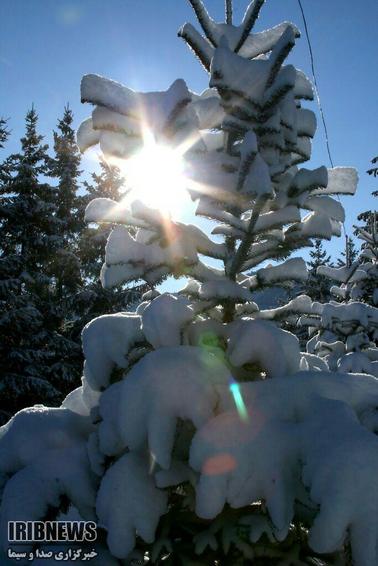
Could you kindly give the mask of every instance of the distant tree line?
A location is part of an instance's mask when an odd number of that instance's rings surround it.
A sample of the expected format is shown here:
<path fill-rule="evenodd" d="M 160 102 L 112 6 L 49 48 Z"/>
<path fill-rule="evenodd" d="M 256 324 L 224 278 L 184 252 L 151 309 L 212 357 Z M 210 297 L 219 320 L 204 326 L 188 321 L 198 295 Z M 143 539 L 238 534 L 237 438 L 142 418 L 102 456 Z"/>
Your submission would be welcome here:
<path fill-rule="evenodd" d="M 100 271 L 104 256 L 104 246 L 111 227 L 85 226 L 84 211 L 88 202 L 98 196 L 119 200 L 123 180 L 119 169 L 102 161 L 100 172 L 92 175 L 91 182 L 81 180 L 81 155 L 76 145 L 72 110 L 67 106 L 53 134 L 53 147 L 51 151 L 38 131 L 38 116 L 34 107 L 26 113 L 25 134 L 21 139 L 19 152 L 7 156 L 0 164 L 0 419 L 0 425 L 21 408 L 37 403 L 59 405 L 66 394 L 80 384 L 83 361 L 81 346 L 81 330 L 86 323 L 98 315 L 126 310 L 126 305 L 139 300 L 142 289 L 117 288 L 113 290 L 104 290 L 100 283 Z M 10 132 L 8 122 L 0 118 L 0 147 L 4 155 Z"/>

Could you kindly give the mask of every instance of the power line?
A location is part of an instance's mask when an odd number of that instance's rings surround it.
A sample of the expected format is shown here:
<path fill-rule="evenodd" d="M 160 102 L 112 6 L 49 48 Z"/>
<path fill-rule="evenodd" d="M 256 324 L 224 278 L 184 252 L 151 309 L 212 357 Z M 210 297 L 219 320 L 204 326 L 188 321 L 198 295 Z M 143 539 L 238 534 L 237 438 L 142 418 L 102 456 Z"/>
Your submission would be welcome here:
<path fill-rule="evenodd" d="M 329 139 L 328 130 L 323 109 L 320 98 L 319 89 L 316 76 L 314 58 L 307 22 L 301 0 L 298 0 L 298 2 L 302 16 L 307 41 L 310 55 L 311 66 L 314 85 L 315 92 L 323 125 L 325 134 L 327 150 L 331 166 L 334 167 L 334 165 L 331 153 Z"/>
<path fill-rule="evenodd" d="M 306 18 L 301 0 L 298 0 L 299 7 L 301 12 L 306 36 L 310 57 L 312 75 L 317 102 L 323 125 L 325 136 L 327 151 L 330 163 L 332 168 L 334 168 L 334 164 L 331 152 L 329 139 L 328 130 L 322 105 L 317 80 L 315 69 L 314 56 L 311 42 Z M 342 222 L 343 231 L 346 238 L 348 238 L 345 227 L 345 223 Z M 336 195 L 340 203 L 341 201 L 340 196 Z"/>

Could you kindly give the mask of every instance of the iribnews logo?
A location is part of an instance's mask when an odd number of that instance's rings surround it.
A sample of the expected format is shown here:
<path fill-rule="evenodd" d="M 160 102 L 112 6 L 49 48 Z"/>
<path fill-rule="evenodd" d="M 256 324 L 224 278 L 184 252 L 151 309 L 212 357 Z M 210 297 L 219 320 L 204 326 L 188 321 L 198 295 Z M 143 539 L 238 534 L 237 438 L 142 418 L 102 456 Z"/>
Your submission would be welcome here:
<path fill-rule="evenodd" d="M 13 543 L 57 542 L 94 542 L 97 538 L 97 526 L 95 522 L 87 521 L 8 521 L 8 542 Z"/>

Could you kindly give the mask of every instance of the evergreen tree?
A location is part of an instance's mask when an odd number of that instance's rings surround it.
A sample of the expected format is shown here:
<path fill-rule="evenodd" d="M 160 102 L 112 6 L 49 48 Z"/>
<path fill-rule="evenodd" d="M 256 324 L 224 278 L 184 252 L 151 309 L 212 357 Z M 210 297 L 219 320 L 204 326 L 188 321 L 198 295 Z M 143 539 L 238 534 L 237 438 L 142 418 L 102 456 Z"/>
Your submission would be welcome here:
<path fill-rule="evenodd" d="M 6 181 L 8 177 L 9 171 L 8 160 L 1 161 L 0 172 L 0 194 L 3 195 L 3 188 Z M 9 131 L 7 128 L 7 120 L 0 118 L 0 149 L 3 149 L 7 140 L 9 136 Z"/>
<path fill-rule="evenodd" d="M 378 306 L 378 240 L 377 211 L 373 210 L 369 210 L 359 214 L 358 219 L 363 224 L 355 227 L 355 233 L 362 241 L 361 252 L 359 258 L 359 272 L 361 279 L 353 288 L 351 292 L 353 298 L 360 300 L 374 306 Z M 374 168 L 367 171 L 367 173 L 376 177 L 378 174 L 378 168 Z M 372 196 L 378 196 L 378 191 L 373 191 Z M 374 158 L 372 162 L 377 164 L 378 158 Z"/>
<path fill-rule="evenodd" d="M 325 361 L 329 370 L 343 372 L 364 373 L 378 377 L 378 352 L 377 335 L 378 309 L 373 306 L 378 298 L 375 292 L 378 279 L 377 260 L 377 246 L 378 238 L 362 230 L 360 236 L 364 241 L 365 253 L 349 267 L 344 266 L 336 268 L 322 265 L 318 269 L 318 274 L 337 284 L 331 287 L 331 292 L 338 300 L 323 304 L 314 304 L 310 316 L 301 317 L 301 324 L 308 327 L 310 332 L 310 339 L 307 345 L 307 351 L 311 354 L 315 354 Z"/>
<path fill-rule="evenodd" d="M 359 253 L 354 241 L 351 237 L 347 236 L 345 238 L 345 249 L 341 253 L 341 257 L 337 259 L 337 266 L 340 267 L 346 266 L 347 267 L 351 267 L 353 263 L 357 260 Z"/>
<path fill-rule="evenodd" d="M 86 75 L 82 82 L 82 100 L 96 105 L 92 115 L 79 129 L 78 141 L 83 149 L 98 142 L 105 154 L 127 159 L 141 146 L 146 127 L 159 145 L 172 147 L 171 160 L 182 146 L 192 195 L 198 202 L 197 214 L 217 222 L 214 232 L 223 238 L 215 241 L 196 226 L 184 224 L 138 201 L 130 204 L 96 197 L 86 209 L 86 221 L 115 225 L 108 237 L 101 277 L 105 288 L 141 280 L 152 286 L 170 276 L 186 278 L 180 293 L 151 294 L 137 311 L 97 317 L 82 331 L 85 358 L 83 385 L 68 395 L 59 410 L 29 408 L 16 416 L 0 437 L 0 471 L 5 483 L 0 510 L 2 523 L 28 513 L 34 521 L 57 515 L 69 503 L 83 517 L 97 520 L 102 529 L 95 545 L 97 564 L 110 566 L 136 562 L 148 564 L 265 565 L 348 563 L 351 549 L 355 566 L 369 566 L 378 563 L 377 466 L 377 379 L 323 371 L 298 371 L 304 359 L 309 370 L 311 357 L 301 357 L 297 338 L 279 327 L 289 313 L 309 314 L 320 304 L 303 295 L 278 308 L 260 310 L 253 300 L 254 290 L 306 280 L 307 270 L 302 258 L 286 259 L 293 252 L 311 244 L 311 238 L 327 238 L 339 233 L 343 211 L 332 195 L 356 190 L 356 171 L 346 168 L 308 170 L 297 166 L 309 159 L 316 122 L 314 114 L 301 106 L 301 100 L 314 98 L 310 82 L 299 70 L 283 63 L 296 42 L 297 29 L 289 22 L 257 34 L 252 31 L 264 0 L 252 0 L 240 26 L 232 25 L 232 1 L 226 0 L 227 24 L 214 22 L 201 0 L 191 0 L 204 36 L 188 23 L 179 31 L 209 72 L 211 90 L 195 96 L 180 79 L 165 92 L 139 93 L 96 75 Z M 28 499 L 18 497 L 20 484 L 28 493 Z M 36 454 L 28 446 L 38 438 Z M 312 211 L 302 218 L 301 208 Z M 220 261 L 216 269 L 210 259 Z"/>
<path fill-rule="evenodd" d="M 55 158 L 51 160 L 50 175 L 58 180 L 55 196 L 56 211 L 55 215 L 57 243 L 57 252 L 50 267 L 51 273 L 55 279 L 57 300 L 62 303 L 80 287 L 81 283 L 80 265 L 78 255 L 78 245 L 79 235 L 84 225 L 81 207 L 81 199 L 78 195 L 81 156 L 76 143 L 75 131 L 72 127 L 73 117 L 72 111 L 66 105 L 62 119 L 58 120 L 58 132 L 54 131 L 54 144 Z"/>
<path fill-rule="evenodd" d="M 364 224 L 359 227 L 365 230 L 370 230 L 374 221 L 373 215 L 375 214 L 373 211 L 369 210 L 363 212 L 358 215 L 358 220 Z M 372 168 L 367 171 L 368 174 L 377 177 L 378 175 L 378 166 Z M 372 164 L 378 163 L 378 156 L 372 160 Z M 378 191 L 373 191 L 372 194 L 374 196 L 378 196 Z M 354 234 L 358 235 L 358 228 Z"/>
<path fill-rule="evenodd" d="M 71 109 L 66 105 L 62 118 L 58 120 L 57 131 L 54 131 L 54 158 L 50 159 L 49 175 L 58 181 L 57 186 L 53 189 L 55 209 L 54 221 L 56 229 L 55 236 L 55 253 L 51 256 L 48 268 L 48 272 L 51 280 L 49 302 L 56 324 L 55 332 L 56 342 L 56 356 L 51 368 L 62 383 L 62 390 L 66 391 L 76 382 L 80 381 L 82 362 L 82 357 L 80 337 L 71 331 L 77 320 L 77 315 L 73 307 L 77 293 L 81 291 L 83 283 L 79 255 L 79 236 L 84 225 L 82 206 L 83 197 L 78 195 L 81 157 L 76 142 L 75 131 L 72 126 L 73 116 Z"/>
<path fill-rule="evenodd" d="M 339 260 L 337 268 L 324 264 L 317 267 L 317 276 L 337 285 L 331 286 L 331 295 L 340 305 L 334 301 L 316 307 L 311 317 L 304 317 L 301 322 L 309 327 L 310 339 L 307 345 L 307 350 L 321 358 L 332 371 L 349 371 L 355 373 L 364 373 L 378 376 L 377 361 L 378 356 L 377 341 L 377 330 L 378 311 L 375 307 L 378 303 L 377 287 L 378 283 L 378 244 L 376 212 L 366 211 L 357 217 L 365 224 L 361 227 L 356 227 L 354 234 L 363 242 L 359 255 L 352 239 L 346 237 L 346 248 L 343 254 L 343 260 Z"/>
<path fill-rule="evenodd" d="M 0 275 L 1 307 L 0 327 L 3 338 L 0 346 L 1 370 L 0 409 L 3 415 L 9 415 L 30 403 L 43 401 L 57 404 L 59 396 L 57 388 L 50 382 L 49 367 L 53 354 L 50 348 L 54 325 L 54 317 L 44 318 L 46 306 L 48 302 L 50 280 L 46 273 L 46 267 L 55 247 L 54 232 L 54 215 L 53 194 L 48 184 L 39 179 L 48 174 L 49 160 L 47 153 L 48 146 L 43 143 L 43 137 L 37 133 L 37 114 L 33 107 L 26 115 L 26 134 L 21 140 L 21 153 L 11 155 L 7 160 L 8 166 L 7 178 L 2 187 L 2 204 L 0 212 L 0 234 L 1 266 Z"/>
<path fill-rule="evenodd" d="M 363 242 L 361 246 L 361 252 L 359 258 L 359 272 L 361 280 L 355 284 L 351 290 L 351 297 L 374 306 L 378 306 L 378 241 L 377 210 L 367 210 L 358 215 L 358 220 L 363 224 L 355 227 L 355 235 Z M 367 173 L 376 177 L 378 174 L 378 168 L 368 169 Z M 374 158 L 371 163 L 378 163 L 378 158 Z M 373 191 L 372 196 L 378 196 L 378 191 Z"/>
<path fill-rule="evenodd" d="M 311 259 L 307 262 L 309 269 L 309 278 L 305 285 L 305 293 L 315 301 L 326 302 L 330 299 L 330 288 L 329 281 L 324 276 L 317 274 L 317 269 L 322 265 L 331 265 L 331 258 L 327 253 L 323 246 L 321 239 L 315 239 L 314 244 L 314 248 L 310 250 L 309 254 Z"/>
<path fill-rule="evenodd" d="M 371 212 L 369 220 L 364 227 L 356 229 L 358 236 L 362 241 L 361 251 L 358 268 L 356 272 L 355 280 L 350 292 L 352 300 L 358 300 L 369 304 L 373 306 L 378 306 L 378 216 L 376 211 Z"/>
<path fill-rule="evenodd" d="M 10 177 L 10 173 L 12 161 L 12 157 L 10 156 L 1 161 L 0 172 L 0 196 L 5 195 L 6 191 L 6 187 Z M 10 133 L 7 127 L 7 120 L 0 118 L 0 149 L 4 148 L 10 134 Z M 3 202 L 3 196 L 2 198 L 2 204 Z"/>
<path fill-rule="evenodd" d="M 9 136 L 9 132 L 7 128 L 7 120 L 3 119 L 5 118 L 0 118 L 0 148 L 1 150 L 4 146 Z"/>

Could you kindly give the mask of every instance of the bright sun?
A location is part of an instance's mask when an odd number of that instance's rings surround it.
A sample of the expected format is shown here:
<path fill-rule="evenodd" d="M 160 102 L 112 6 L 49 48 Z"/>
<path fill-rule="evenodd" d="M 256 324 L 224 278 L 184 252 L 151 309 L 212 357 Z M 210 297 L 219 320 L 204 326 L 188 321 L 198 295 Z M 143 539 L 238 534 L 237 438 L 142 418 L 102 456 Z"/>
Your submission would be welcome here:
<path fill-rule="evenodd" d="M 145 134 L 143 148 L 136 154 L 125 162 L 123 168 L 126 179 L 126 185 L 131 189 L 130 198 L 135 199 L 140 199 L 146 204 L 155 208 L 159 208 L 163 213 L 172 214 L 179 212 L 188 200 L 184 171 L 184 161 L 180 149 L 173 149 L 168 146 L 157 144 L 152 134 Z"/>

